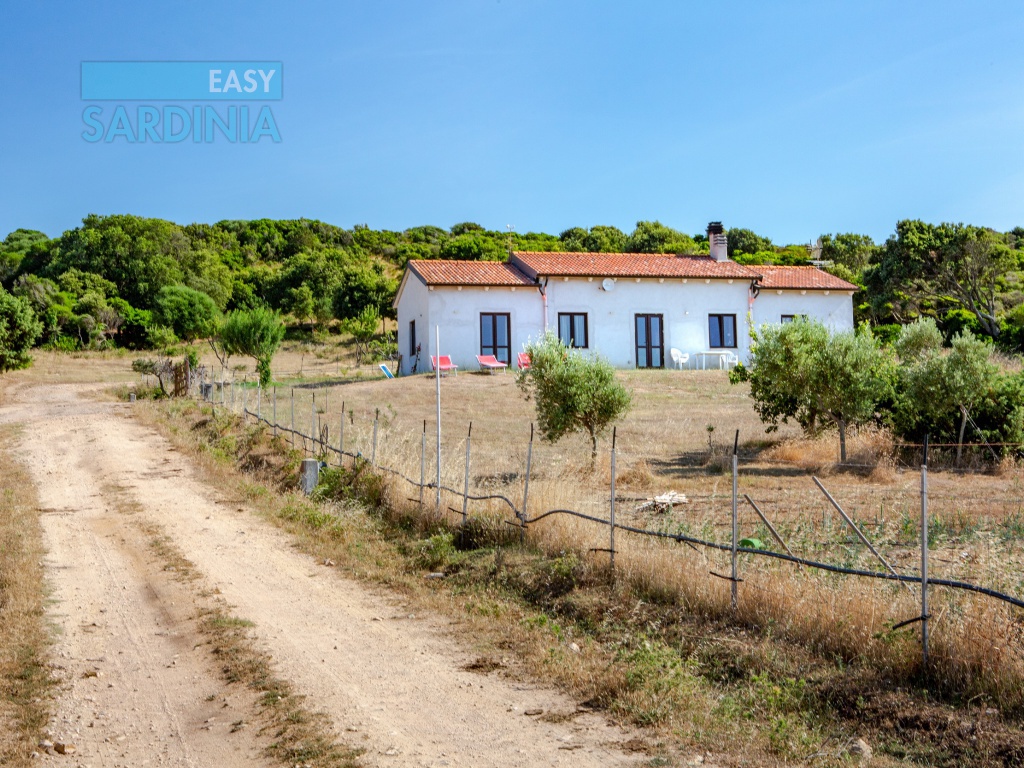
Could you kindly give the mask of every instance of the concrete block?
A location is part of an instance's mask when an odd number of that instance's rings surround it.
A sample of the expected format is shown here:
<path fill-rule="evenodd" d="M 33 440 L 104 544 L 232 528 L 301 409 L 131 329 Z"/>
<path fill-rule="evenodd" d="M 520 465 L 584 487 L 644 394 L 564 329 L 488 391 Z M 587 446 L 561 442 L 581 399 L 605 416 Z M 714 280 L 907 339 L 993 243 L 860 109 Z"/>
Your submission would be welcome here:
<path fill-rule="evenodd" d="M 311 494 L 318 484 L 319 478 L 319 460 L 310 458 L 302 461 L 300 472 L 300 489 L 307 495 Z"/>

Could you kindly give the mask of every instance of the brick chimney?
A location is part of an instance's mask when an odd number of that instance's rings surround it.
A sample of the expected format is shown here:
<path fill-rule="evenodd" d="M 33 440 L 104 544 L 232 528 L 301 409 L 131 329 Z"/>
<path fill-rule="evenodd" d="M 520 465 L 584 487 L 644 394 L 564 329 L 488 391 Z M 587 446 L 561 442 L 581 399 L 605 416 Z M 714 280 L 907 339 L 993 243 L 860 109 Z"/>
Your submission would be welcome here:
<path fill-rule="evenodd" d="M 717 261 L 722 262 L 728 260 L 728 251 L 727 236 L 721 222 L 709 222 L 707 229 L 707 235 L 710 248 L 710 255 Z"/>

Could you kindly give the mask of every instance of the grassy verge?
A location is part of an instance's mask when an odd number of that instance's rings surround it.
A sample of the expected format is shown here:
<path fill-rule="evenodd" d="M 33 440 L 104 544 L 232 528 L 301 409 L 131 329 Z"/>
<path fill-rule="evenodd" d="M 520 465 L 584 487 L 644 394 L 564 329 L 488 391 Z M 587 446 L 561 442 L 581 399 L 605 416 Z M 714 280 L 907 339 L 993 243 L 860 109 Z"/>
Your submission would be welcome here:
<path fill-rule="evenodd" d="M 54 682 L 49 670 L 47 655 L 49 639 L 45 616 L 45 599 L 42 561 L 44 553 L 38 507 L 33 485 L 25 471 L 6 448 L 0 447 L 0 476 L 3 480 L 0 490 L 0 766 L 27 766 L 49 718 L 51 694 Z M 1 427 L 0 446 L 9 446 L 17 435 L 11 427 Z"/>
<path fill-rule="evenodd" d="M 303 697 L 295 692 L 292 686 L 273 672 L 271 657 L 256 647 L 249 633 L 252 622 L 232 614 L 224 600 L 203 586 L 199 572 L 156 524 L 144 522 L 133 514 L 137 508 L 134 502 L 116 488 L 109 488 L 117 502 L 118 511 L 127 514 L 148 540 L 150 548 L 176 580 L 195 592 L 198 608 L 196 626 L 217 662 L 222 677 L 227 683 L 243 685 L 258 693 L 261 734 L 271 739 L 266 751 L 268 756 L 285 766 L 306 766 L 310 768 L 356 768 L 359 751 L 336 742 L 327 716 L 304 707 Z M 234 727 L 245 727 L 240 721 Z"/>
<path fill-rule="evenodd" d="M 406 498 L 409 489 L 394 488 L 361 466 L 327 472 L 316 501 L 292 493 L 299 456 L 263 429 L 184 403 L 171 403 L 147 412 L 224 487 L 232 483 L 263 515 L 295 534 L 305 551 L 334 562 L 346 573 L 394 588 L 411 601 L 452 615 L 480 655 L 474 668 L 535 677 L 555 683 L 587 705 L 603 709 L 622 720 L 649 728 L 651 749 L 659 761 L 698 750 L 766 764 L 813 761 L 817 765 L 846 764 L 857 736 L 875 745 L 877 764 L 906 759 L 928 765 L 1007 765 L 1024 760 L 1024 739 L 1017 716 L 1001 714 L 985 694 L 960 703 L 954 695 L 936 703 L 941 687 L 841 651 L 827 638 L 844 627 L 819 626 L 820 643 L 795 642 L 765 611 L 751 611 L 737 621 L 715 608 L 715 600 L 697 601 L 665 579 L 634 577 L 611 581 L 601 555 L 588 553 L 573 530 L 552 530 L 521 548 L 515 531 L 485 514 L 466 533 L 417 510 Z M 901 648 L 910 643 L 903 635 L 880 639 Z"/>

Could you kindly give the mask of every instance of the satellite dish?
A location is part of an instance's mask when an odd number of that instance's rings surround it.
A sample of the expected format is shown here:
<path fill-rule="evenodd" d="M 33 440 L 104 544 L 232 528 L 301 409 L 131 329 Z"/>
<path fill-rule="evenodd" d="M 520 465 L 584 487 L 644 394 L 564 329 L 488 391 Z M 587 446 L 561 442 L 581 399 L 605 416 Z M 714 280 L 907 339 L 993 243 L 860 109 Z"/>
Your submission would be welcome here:
<path fill-rule="evenodd" d="M 602 283 L 602 289 L 605 291 L 612 291 L 615 285 L 614 279 L 609 278 L 605 278 Z"/>

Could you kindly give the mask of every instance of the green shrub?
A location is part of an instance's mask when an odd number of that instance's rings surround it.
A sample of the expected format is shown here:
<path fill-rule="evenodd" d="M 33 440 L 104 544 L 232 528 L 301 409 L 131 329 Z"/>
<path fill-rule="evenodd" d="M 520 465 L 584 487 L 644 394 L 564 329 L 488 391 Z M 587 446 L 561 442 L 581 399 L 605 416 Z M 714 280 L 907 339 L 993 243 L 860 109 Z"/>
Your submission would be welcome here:
<path fill-rule="evenodd" d="M 0 287 L 0 372 L 27 367 L 32 359 L 28 352 L 42 333 L 43 328 L 27 301 L 15 296 Z"/>
<path fill-rule="evenodd" d="M 454 533 L 445 531 L 414 543 L 414 561 L 419 567 L 429 570 L 435 571 L 452 564 L 456 560 L 457 552 L 454 542 Z"/>

